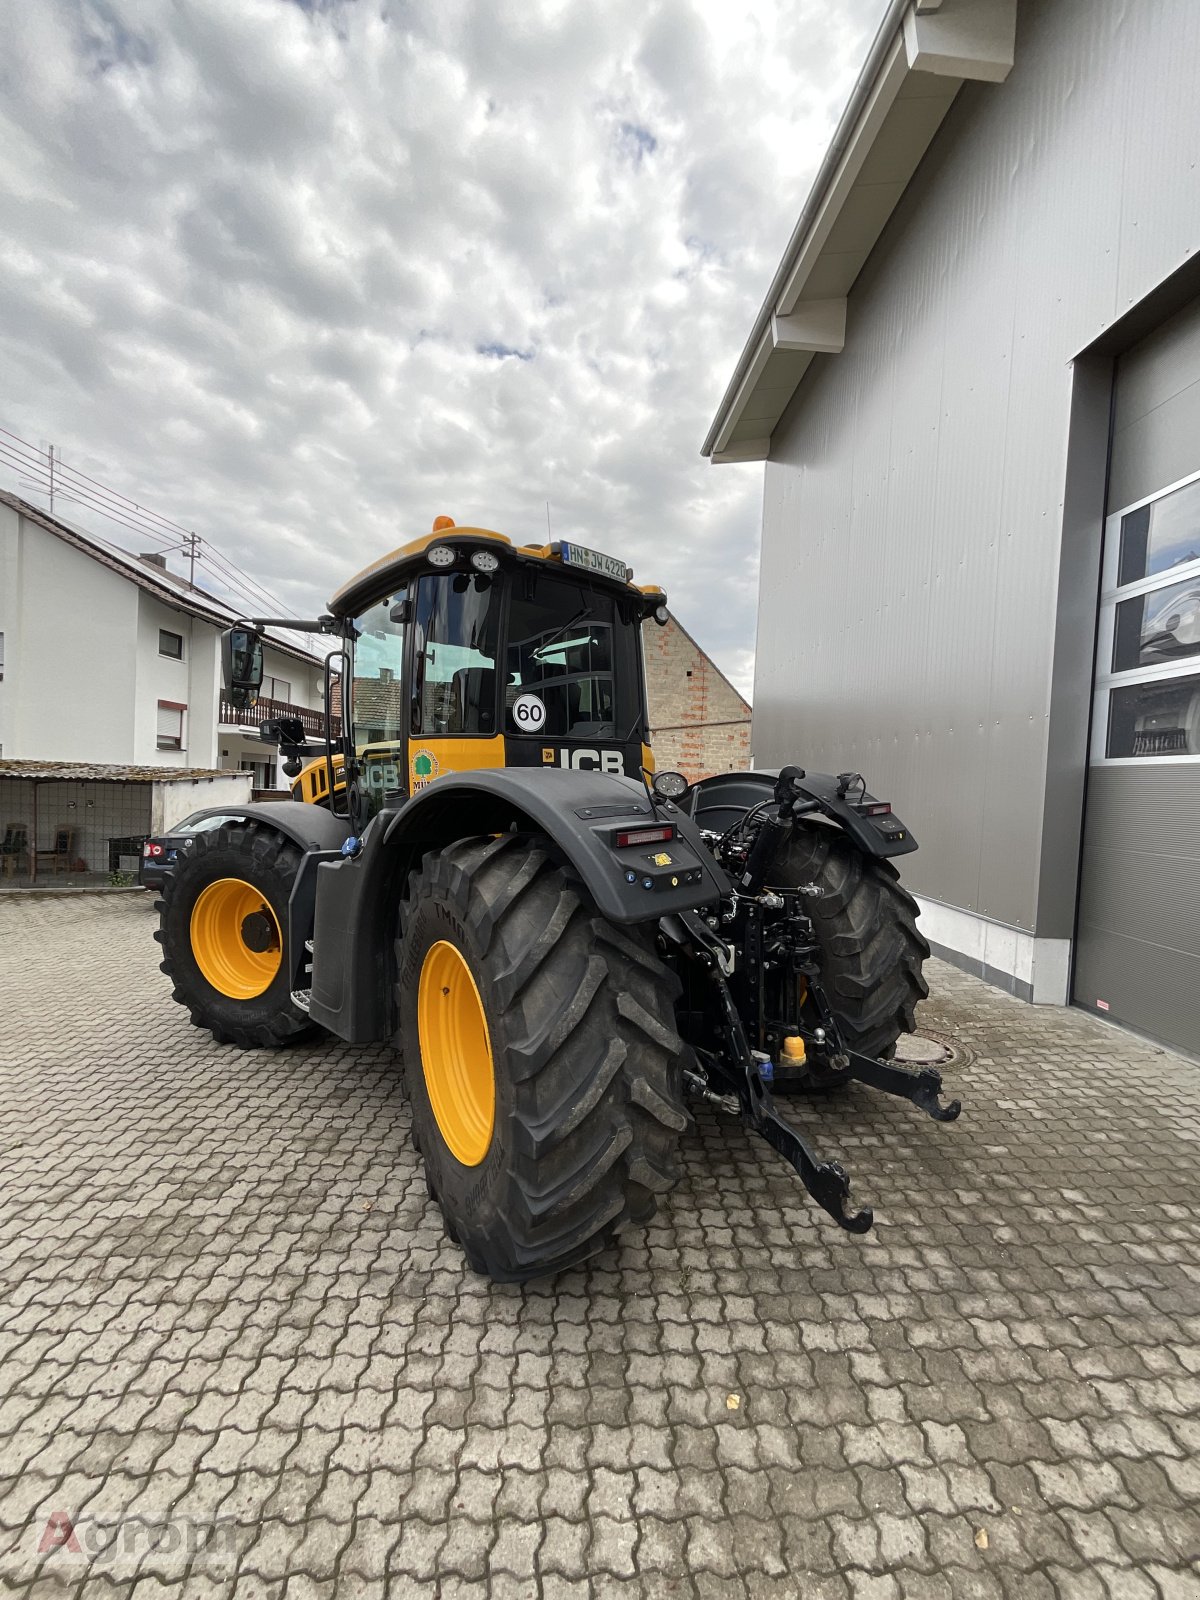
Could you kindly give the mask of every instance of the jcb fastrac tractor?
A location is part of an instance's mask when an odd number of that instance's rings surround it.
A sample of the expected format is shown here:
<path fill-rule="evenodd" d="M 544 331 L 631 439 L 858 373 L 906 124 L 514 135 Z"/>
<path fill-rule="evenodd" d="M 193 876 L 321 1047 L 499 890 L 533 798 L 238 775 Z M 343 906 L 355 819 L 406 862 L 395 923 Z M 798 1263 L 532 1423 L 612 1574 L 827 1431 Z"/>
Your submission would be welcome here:
<path fill-rule="evenodd" d="M 350 1043 L 396 1039 L 430 1192 L 472 1266 L 498 1280 L 528 1280 L 589 1258 L 625 1226 L 645 1222 L 675 1180 L 690 1095 L 729 1104 L 793 1166 L 817 1203 L 851 1233 L 870 1227 L 871 1210 L 848 1210 L 849 1179 L 837 1162 L 822 1161 L 776 1108 L 772 1089 L 863 1083 L 909 1100 L 939 1121 L 957 1116 L 934 1069 L 907 1071 L 889 1059 L 926 991 L 914 900 L 901 888 L 891 859 L 917 847 L 906 826 L 856 775 L 817 776 L 794 766 L 687 781 L 677 773 L 656 773 L 648 743 L 641 624 L 668 619 L 662 590 L 635 586 L 624 563 L 573 543 L 517 547 L 503 535 L 438 519 L 433 532 L 374 563 L 335 594 L 328 614 L 301 626 L 336 639 L 324 670 L 332 735 L 315 748 L 294 718 L 264 724 L 301 801 L 252 804 L 216 831 L 198 833 L 165 884 L 158 935 L 175 997 L 220 1043 L 279 1047 L 321 1028 Z M 262 629 L 290 618 L 240 622 L 224 639 L 226 687 L 238 705 L 252 706 L 262 679 Z"/>

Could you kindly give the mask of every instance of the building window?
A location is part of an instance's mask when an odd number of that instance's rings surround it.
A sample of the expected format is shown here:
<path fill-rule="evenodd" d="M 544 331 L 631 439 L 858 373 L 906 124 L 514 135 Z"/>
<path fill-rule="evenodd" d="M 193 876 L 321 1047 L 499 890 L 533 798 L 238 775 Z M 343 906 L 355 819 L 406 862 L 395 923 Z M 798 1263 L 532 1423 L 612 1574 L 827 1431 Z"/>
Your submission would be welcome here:
<path fill-rule="evenodd" d="M 1144 502 L 1115 513 L 1107 522 L 1097 668 L 1093 758 L 1098 761 L 1195 760 L 1200 757 L 1200 544 L 1200 478 L 1200 473 Z"/>
<path fill-rule="evenodd" d="M 180 703 L 159 700 L 157 706 L 157 749 L 183 749 L 183 745 L 185 705 Z"/>
<path fill-rule="evenodd" d="M 179 660 L 183 660 L 184 640 L 180 634 L 160 628 L 158 649 L 160 655 Z"/>
<path fill-rule="evenodd" d="M 264 677 L 260 693 L 261 697 L 273 699 L 290 705 L 292 688 L 290 681 L 268 675 Z"/>

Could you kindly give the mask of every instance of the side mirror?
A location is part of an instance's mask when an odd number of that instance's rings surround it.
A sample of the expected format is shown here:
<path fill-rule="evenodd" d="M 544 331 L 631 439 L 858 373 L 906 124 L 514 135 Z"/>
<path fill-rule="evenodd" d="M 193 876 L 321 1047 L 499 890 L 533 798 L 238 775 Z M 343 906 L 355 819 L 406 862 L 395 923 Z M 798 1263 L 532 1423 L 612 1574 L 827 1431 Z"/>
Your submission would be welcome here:
<path fill-rule="evenodd" d="M 412 611 L 412 601 L 406 597 L 396 601 L 389 610 L 389 620 L 396 624 L 406 624 L 411 621 Z"/>
<path fill-rule="evenodd" d="M 303 747 L 306 742 L 306 733 L 300 717 L 284 717 L 265 720 L 260 727 L 259 732 L 260 739 L 265 743 L 277 745 L 281 749 Z"/>
<path fill-rule="evenodd" d="M 264 673 L 262 637 L 249 627 L 234 627 L 222 634 L 222 674 L 224 687 L 232 703 L 239 708 L 251 707 L 257 699 Z"/>

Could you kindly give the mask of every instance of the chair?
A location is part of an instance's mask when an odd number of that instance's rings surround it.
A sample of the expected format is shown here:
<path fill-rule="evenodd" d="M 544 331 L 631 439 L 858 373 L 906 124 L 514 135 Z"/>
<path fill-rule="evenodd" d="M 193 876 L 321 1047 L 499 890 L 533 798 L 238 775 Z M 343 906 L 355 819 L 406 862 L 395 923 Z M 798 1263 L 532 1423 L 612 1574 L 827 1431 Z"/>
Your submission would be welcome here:
<path fill-rule="evenodd" d="M 37 849 L 36 854 L 36 865 L 39 870 L 44 865 L 49 865 L 55 873 L 61 870 L 70 871 L 73 858 L 75 834 L 73 830 L 65 827 L 56 829 L 53 846 L 48 849 Z"/>
<path fill-rule="evenodd" d="M 0 859 L 4 877 L 11 878 L 21 872 L 21 864 L 24 860 L 26 873 L 29 865 L 28 830 L 26 823 L 11 823 L 6 826 L 3 841 L 0 845 Z"/>

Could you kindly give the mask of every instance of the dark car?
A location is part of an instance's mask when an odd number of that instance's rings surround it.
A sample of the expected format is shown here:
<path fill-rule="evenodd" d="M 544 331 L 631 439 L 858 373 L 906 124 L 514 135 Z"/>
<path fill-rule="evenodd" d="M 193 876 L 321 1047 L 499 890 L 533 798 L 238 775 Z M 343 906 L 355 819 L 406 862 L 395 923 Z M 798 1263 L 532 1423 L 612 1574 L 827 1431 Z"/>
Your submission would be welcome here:
<path fill-rule="evenodd" d="M 198 811 L 177 824 L 166 834 L 145 839 L 138 877 L 146 889 L 160 889 L 165 877 L 174 865 L 180 853 L 190 845 L 196 834 L 214 830 L 225 824 L 243 821 L 242 816 L 218 810 Z"/>

